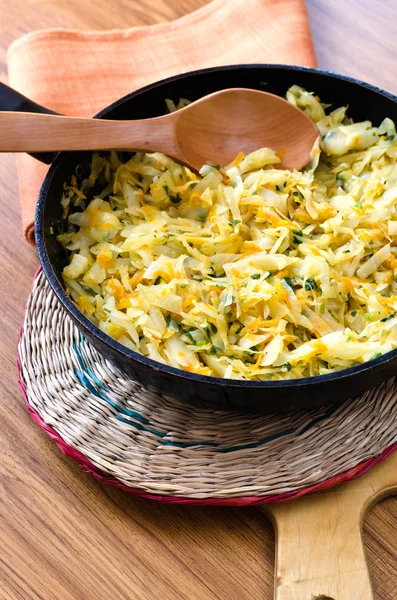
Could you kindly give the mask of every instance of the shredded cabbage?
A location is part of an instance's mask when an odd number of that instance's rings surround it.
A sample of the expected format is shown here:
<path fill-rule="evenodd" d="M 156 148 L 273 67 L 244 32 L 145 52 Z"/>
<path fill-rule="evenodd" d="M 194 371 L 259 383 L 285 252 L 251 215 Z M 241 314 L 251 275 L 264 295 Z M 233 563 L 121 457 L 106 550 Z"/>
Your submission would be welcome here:
<path fill-rule="evenodd" d="M 241 154 L 227 167 L 205 165 L 198 176 L 161 153 L 143 154 L 94 153 L 90 172 L 71 179 L 61 200 L 69 229 L 57 237 L 69 252 L 69 263 L 62 272 L 68 293 L 81 311 L 108 334 L 129 348 L 162 363 L 199 374 L 238 379 L 278 380 L 325 374 L 365 362 L 397 347 L 397 140 L 394 122 L 386 118 L 377 128 L 368 121 L 352 123 L 343 107 L 329 112 L 316 96 L 294 85 L 287 93 L 288 100 L 306 112 L 316 122 L 322 137 L 320 148 L 314 149 L 312 165 L 301 171 L 289 171 L 276 168 L 281 159 L 266 147 L 245 156 Z M 170 111 L 180 107 L 169 101 Z"/>

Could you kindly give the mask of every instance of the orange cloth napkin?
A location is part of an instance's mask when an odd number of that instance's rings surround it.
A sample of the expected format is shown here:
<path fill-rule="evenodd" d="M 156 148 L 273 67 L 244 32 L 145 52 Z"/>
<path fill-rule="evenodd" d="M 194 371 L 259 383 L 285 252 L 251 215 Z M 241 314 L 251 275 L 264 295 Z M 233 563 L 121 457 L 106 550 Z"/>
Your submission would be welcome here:
<path fill-rule="evenodd" d="M 208 5 L 180 19 L 164 24 L 101 32 L 82 32 L 58 29 L 31 33 L 17 40 L 10 46 L 8 54 L 9 80 L 11 86 L 37 102 L 65 115 L 89 117 L 125 94 L 157 80 L 198 68 L 239 63 L 285 63 L 310 66 L 315 66 L 315 59 L 304 0 L 214 0 Z M 18 155 L 18 166 L 23 227 L 27 241 L 34 243 L 33 219 L 36 200 L 41 183 L 48 168 L 28 155 Z"/>

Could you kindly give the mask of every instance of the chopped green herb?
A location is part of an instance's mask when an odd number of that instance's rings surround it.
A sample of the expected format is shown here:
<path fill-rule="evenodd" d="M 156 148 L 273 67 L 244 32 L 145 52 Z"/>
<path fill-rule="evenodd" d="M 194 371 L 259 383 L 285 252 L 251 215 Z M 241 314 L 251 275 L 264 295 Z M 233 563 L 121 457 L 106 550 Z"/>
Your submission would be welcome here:
<path fill-rule="evenodd" d="M 252 194 L 253 195 L 257 195 L 258 194 L 257 191 L 253 191 Z"/>
<path fill-rule="evenodd" d="M 282 364 L 281 371 L 284 372 L 288 372 L 290 371 L 292 367 L 290 363 L 289 362 Z"/>
<path fill-rule="evenodd" d="M 388 138 L 386 139 L 390 141 L 394 139 L 395 135 L 390 135 L 387 137 Z"/>
<path fill-rule="evenodd" d="M 347 249 L 342 252 L 344 253 L 350 253 L 350 249 Z"/>
<path fill-rule="evenodd" d="M 286 283 L 289 288 L 293 289 L 294 285 L 293 287 L 293 282 L 291 278 L 287 277 L 285 277 L 283 281 Z"/>
<path fill-rule="evenodd" d="M 196 341 L 195 344 L 197 346 L 203 346 L 207 344 L 208 343 L 204 340 L 198 340 L 200 341 Z"/>
<path fill-rule="evenodd" d="M 213 165 L 213 169 L 214 168 L 219 171 L 220 171 L 220 167 L 221 168 L 219 164 L 217 165 Z"/>
<path fill-rule="evenodd" d="M 392 313 L 386 317 L 381 319 L 381 322 L 385 322 L 394 318 L 397 314 L 395 311 L 394 313 Z"/>
<path fill-rule="evenodd" d="M 179 193 L 175 196 L 169 196 L 169 198 L 171 202 L 176 204 L 181 202 L 181 197 Z"/>
<path fill-rule="evenodd" d="M 160 276 L 156 277 L 156 278 L 154 282 L 154 285 L 158 285 L 161 282 L 162 278 L 163 277 Z"/>
<path fill-rule="evenodd" d="M 182 289 L 187 288 L 188 286 L 188 284 L 182 283 L 180 284 L 179 284 Z"/>
<path fill-rule="evenodd" d="M 303 236 L 303 232 L 301 231 L 293 231 L 293 243 L 296 244 L 301 244 L 303 241 L 303 239 L 301 239 Z"/>
<path fill-rule="evenodd" d="M 163 189 L 168 196 L 168 187 L 169 186 L 165 185 L 164 184 Z"/>
<path fill-rule="evenodd" d="M 235 334 L 237 335 L 241 332 L 244 327 L 244 325 L 240 325 L 240 327 L 236 330 Z"/>
<path fill-rule="evenodd" d="M 225 316 L 228 318 L 231 318 L 232 316 L 232 312 L 230 311 L 228 311 Z"/>
<path fill-rule="evenodd" d="M 357 310 L 353 310 L 351 313 L 351 314 L 354 318 L 357 314 Z"/>
<path fill-rule="evenodd" d="M 233 227 L 239 224 L 240 222 L 241 224 L 241 220 L 236 219 L 234 220 L 229 221 L 229 225 Z"/>
<path fill-rule="evenodd" d="M 177 322 L 169 315 L 167 319 L 167 325 L 169 329 L 175 332 L 179 331 L 179 326 Z"/>
<path fill-rule="evenodd" d="M 216 334 L 218 330 L 216 326 L 211 322 L 209 322 L 209 326 L 213 334 Z"/>
<path fill-rule="evenodd" d="M 111 312 L 110 309 L 103 307 L 103 311 L 109 314 Z"/>
<path fill-rule="evenodd" d="M 261 276 L 261 274 L 260 273 L 256 273 L 251 275 L 250 274 L 250 278 L 254 279 L 255 280 L 259 279 Z"/>
<path fill-rule="evenodd" d="M 275 187 L 278 192 L 282 192 L 284 188 L 283 187 L 282 185 L 275 185 Z"/>
<path fill-rule="evenodd" d="M 383 355 L 382 354 L 381 352 L 376 352 L 371 356 L 370 360 L 375 359 Z"/>
<path fill-rule="evenodd" d="M 269 271 L 268 276 L 267 274 L 265 278 L 266 280 L 269 279 L 271 276 L 272 278 L 272 273 L 270 272 Z"/>
<path fill-rule="evenodd" d="M 325 306 L 323 302 L 320 306 L 320 314 L 324 314 L 325 308 Z"/>
<path fill-rule="evenodd" d="M 185 331 L 185 336 L 194 344 L 195 342 L 190 332 L 188 330 L 186 333 Z"/>
<path fill-rule="evenodd" d="M 315 290 L 319 290 L 319 287 L 316 282 L 314 278 L 312 277 L 313 278 L 308 278 L 305 283 L 305 289 L 306 291 Z"/>

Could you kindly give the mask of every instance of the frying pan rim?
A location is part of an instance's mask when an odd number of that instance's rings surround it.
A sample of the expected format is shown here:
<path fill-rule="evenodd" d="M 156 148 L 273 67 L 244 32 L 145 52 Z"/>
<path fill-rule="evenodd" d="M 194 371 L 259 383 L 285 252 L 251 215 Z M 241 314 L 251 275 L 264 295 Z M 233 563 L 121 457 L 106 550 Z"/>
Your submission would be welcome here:
<path fill-rule="evenodd" d="M 56 156 L 45 177 L 39 193 L 35 216 L 35 239 L 40 262 L 45 276 L 58 300 L 83 331 L 87 331 L 105 345 L 129 359 L 156 370 L 177 377 L 199 383 L 223 387 L 231 387 L 245 389 L 284 389 L 302 387 L 310 388 L 329 382 L 346 380 L 358 374 L 377 369 L 382 366 L 397 358 L 397 349 L 392 350 L 379 357 L 355 366 L 340 370 L 333 373 L 295 379 L 276 381 L 259 381 L 226 379 L 217 377 L 200 375 L 160 363 L 127 348 L 103 332 L 86 317 L 71 301 L 57 277 L 48 254 L 44 229 L 44 216 L 47 195 L 58 168 L 66 153 L 61 151 Z M 126 95 L 112 103 L 97 113 L 94 118 L 108 117 L 113 110 L 125 104 L 131 99 L 164 85 L 187 78 L 208 73 L 246 69 L 253 70 L 260 69 L 273 70 L 282 69 L 289 71 L 305 72 L 320 75 L 355 84 L 368 89 L 380 95 L 397 104 L 397 97 L 383 89 L 353 77 L 322 69 L 310 67 L 282 64 L 253 63 L 255 64 L 234 64 L 195 70 L 163 79 L 138 89 Z"/>

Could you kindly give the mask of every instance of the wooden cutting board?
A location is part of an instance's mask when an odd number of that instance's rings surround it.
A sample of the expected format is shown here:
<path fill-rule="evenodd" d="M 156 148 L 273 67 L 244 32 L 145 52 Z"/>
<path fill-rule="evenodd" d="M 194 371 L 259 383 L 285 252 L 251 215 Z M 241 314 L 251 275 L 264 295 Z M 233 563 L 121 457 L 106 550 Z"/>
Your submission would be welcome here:
<path fill-rule="evenodd" d="M 397 493 L 397 451 L 383 462 L 377 465 L 361 478 L 318 493 L 311 494 L 295 501 L 264 506 L 274 523 L 276 540 L 275 600 L 374 600 L 362 540 L 362 527 L 365 514 L 376 503 L 383 498 Z"/>

